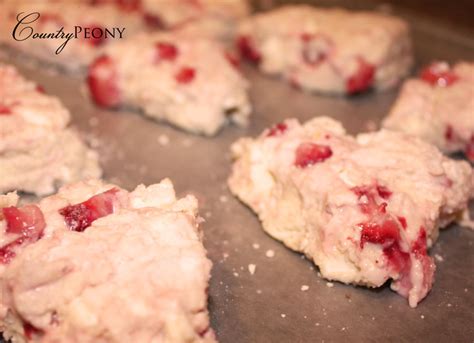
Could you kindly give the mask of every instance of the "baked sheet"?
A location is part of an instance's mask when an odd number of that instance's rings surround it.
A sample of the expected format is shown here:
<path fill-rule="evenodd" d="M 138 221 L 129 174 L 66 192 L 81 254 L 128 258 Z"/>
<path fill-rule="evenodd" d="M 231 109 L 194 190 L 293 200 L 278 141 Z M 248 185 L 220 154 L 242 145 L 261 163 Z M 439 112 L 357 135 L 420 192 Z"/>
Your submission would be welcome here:
<path fill-rule="evenodd" d="M 231 167 L 229 145 L 241 136 L 256 135 L 272 124 L 288 117 L 295 117 L 304 121 L 314 116 L 327 115 L 343 122 L 350 134 L 376 128 L 396 97 L 399 89 L 347 98 L 322 96 L 300 92 L 278 79 L 260 75 L 252 66 L 245 66 L 243 71 L 251 83 L 251 98 L 255 108 L 248 128 L 227 127 L 214 138 L 194 136 L 130 111 L 104 111 L 97 108 L 88 100 L 80 77 L 65 75 L 50 68 L 33 63 L 28 59 L 3 51 L 1 60 L 15 65 L 30 78 L 39 82 L 48 93 L 58 95 L 73 114 L 73 125 L 99 150 L 106 179 L 130 190 L 140 183 L 152 184 L 166 177 L 171 177 L 179 194 L 194 193 L 199 200 L 205 238 L 204 243 L 214 264 L 209 292 L 212 325 L 220 342 L 377 342 L 386 341 L 409 342 L 472 342 L 474 338 L 474 231 L 454 225 L 443 231 L 431 252 L 437 264 L 436 280 L 432 290 L 416 309 L 411 309 L 405 299 L 392 292 L 388 286 L 375 290 L 328 282 L 317 275 L 319 270 L 301 255 L 290 251 L 264 233 L 256 216 L 230 194 L 225 184 Z M 463 59 L 474 59 L 474 39 L 444 28 L 436 23 L 398 12 L 413 23 L 417 67 L 435 59 L 444 59 L 452 62 Z"/>

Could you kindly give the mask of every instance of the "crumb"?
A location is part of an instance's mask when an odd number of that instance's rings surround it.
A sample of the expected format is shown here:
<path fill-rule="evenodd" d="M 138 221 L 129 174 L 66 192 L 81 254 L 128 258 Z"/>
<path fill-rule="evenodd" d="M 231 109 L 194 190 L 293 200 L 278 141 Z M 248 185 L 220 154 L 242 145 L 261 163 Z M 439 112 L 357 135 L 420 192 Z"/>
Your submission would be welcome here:
<path fill-rule="evenodd" d="M 320 323 L 318 322 L 314 324 L 317 326 L 320 326 Z"/>
<path fill-rule="evenodd" d="M 223 195 L 222 194 L 219 198 L 219 200 L 223 203 L 227 202 L 228 200 L 227 196 Z"/>
<path fill-rule="evenodd" d="M 158 136 L 158 143 L 163 146 L 165 146 L 169 144 L 170 143 L 170 139 L 167 135 L 163 134 L 162 134 Z"/>
<path fill-rule="evenodd" d="M 347 328 L 343 327 L 342 326 L 341 331 L 345 331 L 346 329 Z"/>
<path fill-rule="evenodd" d="M 320 272 L 317 272 L 317 276 L 321 278 L 322 276 Z"/>
<path fill-rule="evenodd" d="M 273 250 L 270 249 L 266 251 L 266 256 L 269 258 L 271 258 L 275 256 L 275 254 Z"/>
<path fill-rule="evenodd" d="M 309 290 L 309 286 L 307 285 L 302 285 L 301 287 L 301 291 L 305 291 Z"/>
<path fill-rule="evenodd" d="M 249 264 L 248 267 L 248 269 L 251 275 L 255 275 L 254 274 L 256 270 L 256 265 L 254 264 Z"/>
<path fill-rule="evenodd" d="M 304 319 L 307 319 L 307 317 L 308 316 L 304 315 Z"/>
<path fill-rule="evenodd" d="M 424 319 L 425 318 L 424 315 L 419 316 L 422 318 L 420 319 Z"/>
<path fill-rule="evenodd" d="M 256 293 L 258 294 L 262 294 L 262 291 L 259 289 L 257 289 Z"/>
<path fill-rule="evenodd" d="M 223 258 L 226 259 L 230 256 L 229 255 L 228 253 L 223 253 Z"/>
<path fill-rule="evenodd" d="M 259 250 L 260 246 L 258 243 L 254 243 L 253 242 L 252 247 L 257 250 L 258 248 Z"/>
<path fill-rule="evenodd" d="M 468 289 L 466 288 L 465 287 L 464 292 L 468 292 Z"/>
<path fill-rule="evenodd" d="M 237 277 L 240 275 L 236 272 L 235 272 L 232 274 L 236 277 Z"/>
<path fill-rule="evenodd" d="M 449 303 L 448 302 L 447 307 L 451 307 L 452 305 L 453 304 Z"/>
<path fill-rule="evenodd" d="M 331 288 L 335 285 L 331 282 L 327 282 L 326 285 L 327 287 Z"/>
<path fill-rule="evenodd" d="M 287 317 L 286 316 L 286 314 L 282 313 L 281 316 L 283 318 Z"/>
<path fill-rule="evenodd" d="M 437 254 L 434 255 L 434 256 L 437 261 L 439 262 L 443 262 L 444 260 L 444 259 L 441 255 Z"/>

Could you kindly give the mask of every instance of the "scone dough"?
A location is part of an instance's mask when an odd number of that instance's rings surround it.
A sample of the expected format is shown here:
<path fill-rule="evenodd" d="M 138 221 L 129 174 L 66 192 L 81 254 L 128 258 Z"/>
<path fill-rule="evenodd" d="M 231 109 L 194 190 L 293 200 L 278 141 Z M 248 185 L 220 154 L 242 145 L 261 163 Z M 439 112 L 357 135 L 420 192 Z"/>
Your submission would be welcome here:
<path fill-rule="evenodd" d="M 280 75 L 295 86 L 304 90 L 340 94 L 352 94 L 365 91 L 370 88 L 385 89 L 395 85 L 408 74 L 413 63 L 411 40 L 407 23 L 398 18 L 373 12 L 352 12 L 337 8 L 317 8 L 305 5 L 288 5 L 244 19 L 239 26 L 237 44 L 243 56 L 257 63 L 263 73 Z"/>
<path fill-rule="evenodd" d="M 225 52 L 219 44 L 209 39 L 192 37 L 185 34 L 173 33 L 139 34 L 131 39 L 109 46 L 104 55 L 97 59 L 90 67 L 88 78 L 90 94 L 97 104 L 106 107 L 116 107 L 122 105 L 140 109 L 148 116 L 166 121 L 188 131 L 212 136 L 229 120 L 241 125 L 246 125 L 251 109 L 247 93 L 248 84 L 226 57 Z"/>
<path fill-rule="evenodd" d="M 0 193 L 16 190 L 34 193 L 38 195 L 51 194 L 59 185 L 87 178 L 98 178 L 101 174 L 97 153 L 86 146 L 81 140 L 76 132 L 66 127 L 70 119 L 69 112 L 56 97 L 45 94 L 41 87 L 21 76 L 13 66 L 0 64 Z"/>
<path fill-rule="evenodd" d="M 201 240 L 201 232 L 198 227 L 197 200 L 192 196 L 176 199 L 172 183 L 168 180 L 147 187 L 140 185 L 131 193 L 113 185 L 93 180 L 63 187 L 56 195 L 45 198 L 39 204 L 17 207 L 15 193 L 0 197 L 1 212 L 0 229 L 0 329 L 6 339 L 13 338 L 13 343 L 42 342 L 108 343 L 119 342 L 216 342 L 213 332 L 209 325 L 207 306 L 207 290 L 211 267 Z"/>
<path fill-rule="evenodd" d="M 437 148 L 406 134 L 384 130 L 350 137 L 339 123 L 329 118 L 319 117 L 302 125 L 295 119 L 287 120 L 264 132 L 256 139 L 242 138 L 231 147 L 235 160 L 229 183 L 232 192 L 258 214 L 265 231 L 292 249 L 306 254 L 320 269 L 321 274 L 327 279 L 378 288 L 392 278 L 391 288 L 408 299 L 410 306 L 415 307 L 427 294 L 432 287 L 435 264 L 427 252 L 438 237 L 438 230 L 459 219 L 467 211 L 468 199 L 474 197 L 474 172 L 467 162 L 451 160 L 440 153 Z"/>

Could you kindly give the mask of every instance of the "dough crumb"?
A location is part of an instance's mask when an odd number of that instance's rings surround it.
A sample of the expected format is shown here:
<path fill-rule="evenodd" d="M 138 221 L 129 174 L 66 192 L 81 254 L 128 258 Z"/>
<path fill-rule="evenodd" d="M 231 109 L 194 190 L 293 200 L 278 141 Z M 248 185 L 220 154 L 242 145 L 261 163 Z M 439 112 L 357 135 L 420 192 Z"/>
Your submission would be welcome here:
<path fill-rule="evenodd" d="M 307 285 L 302 285 L 301 287 L 301 291 L 305 291 L 309 290 L 309 286 Z"/>
<path fill-rule="evenodd" d="M 251 275 L 255 275 L 254 274 L 256 270 L 256 265 L 254 264 L 249 264 L 248 267 L 248 269 Z"/>
<path fill-rule="evenodd" d="M 444 261 L 444 259 L 441 255 L 437 254 L 434 255 L 434 256 L 437 261 L 442 262 Z"/>
<path fill-rule="evenodd" d="M 270 249 L 266 251 L 266 256 L 269 258 L 271 258 L 275 256 L 275 252 L 272 250 Z"/>
<path fill-rule="evenodd" d="M 327 287 L 331 288 L 335 285 L 331 282 L 327 282 L 326 285 Z"/>
<path fill-rule="evenodd" d="M 254 243 L 253 242 L 252 247 L 257 250 L 258 248 L 259 250 L 260 246 L 258 243 Z"/>
<path fill-rule="evenodd" d="M 223 195 L 222 194 L 219 198 L 219 200 L 223 203 L 227 202 L 228 200 L 227 196 Z"/>
<path fill-rule="evenodd" d="M 282 313 L 281 316 L 283 318 L 287 317 L 286 316 L 286 314 Z"/>
<path fill-rule="evenodd" d="M 164 134 L 161 134 L 158 138 L 158 143 L 163 146 L 165 146 L 169 144 L 170 142 L 170 140 L 168 136 Z"/>

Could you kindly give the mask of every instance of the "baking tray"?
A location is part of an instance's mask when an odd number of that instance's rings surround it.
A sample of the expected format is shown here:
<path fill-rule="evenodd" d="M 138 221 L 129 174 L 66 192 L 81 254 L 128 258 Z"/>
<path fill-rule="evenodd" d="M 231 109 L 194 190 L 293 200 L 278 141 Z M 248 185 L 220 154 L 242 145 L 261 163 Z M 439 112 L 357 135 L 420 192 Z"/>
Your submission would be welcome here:
<path fill-rule="evenodd" d="M 193 193 L 199 198 L 201 215 L 207 220 L 202 225 L 205 236 L 204 243 L 214 264 L 209 292 L 209 303 L 212 325 L 220 342 L 395 342 L 474 342 L 474 277 L 474 231 L 454 225 L 443 231 L 431 254 L 436 256 L 436 283 L 428 296 L 415 310 L 409 307 L 406 300 L 391 291 L 387 285 L 375 290 L 327 282 L 318 276 L 318 269 L 302 256 L 287 249 L 264 233 L 256 216 L 229 193 L 225 183 L 231 168 L 229 145 L 239 137 L 258 134 L 266 127 L 287 117 L 296 117 L 303 121 L 319 115 L 327 115 L 343 122 L 350 134 L 364 131 L 379 124 L 396 97 L 398 89 L 348 98 L 311 95 L 300 92 L 275 78 L 260 75 L 250 65 L 243 68 L 252 85 L 251 98 L 255 107 L 249 128 L 226 127 L 217 137 L 211 138 L 190 135 L 164 124 L 150 120 L 139 114 L 126 111 L 103 111 L 93 106 L 84 94 L 80 78 L 51 72 L 7 53 L 2 59 L 17 66 L 30 78 L 42 84 L 48 93 L 58 95 L 73 114 L 73 124 L 99 151 L 106 179 L 130 190 L 140 183 L 152 184 L 168 176 L 172 179 L 179 194 Z M 444 59 L 452 62 L 462 59 L 474 59 L 474 39 L 446 29 L 436 23 L 394 8 L 394 12 L 412 22 L 418 66 L 434 59 Z M 374 2 L 357 1 L 357 8 L 373 8 Z M 249 263 L 257 268 L 253 276 L 248 270 Z M 301 290 L 302 284 L 310 287 L 306 292 Z"/>

